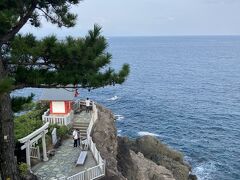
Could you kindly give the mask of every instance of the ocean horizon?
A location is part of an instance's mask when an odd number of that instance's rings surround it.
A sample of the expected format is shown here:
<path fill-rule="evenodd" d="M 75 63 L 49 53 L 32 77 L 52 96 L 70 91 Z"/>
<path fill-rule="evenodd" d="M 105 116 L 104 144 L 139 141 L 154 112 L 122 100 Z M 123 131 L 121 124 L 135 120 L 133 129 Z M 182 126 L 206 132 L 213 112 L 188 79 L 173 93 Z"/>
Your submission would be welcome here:
<path fill-rule="evenodd" d="M 130 76 L 126 82 L 122 85 L 112 86 L 89 91 L 81 89 L 79 98 L 84 98 L 88 97 L 102 104 L 113 111 L 116 116 L 116 122 L 119 136 L 126 136 L 134 138 L 144 135 L 151 135 L 157 137 L 164 143 L 177 150 L 183 152 L 185 159 L 192 167 L 193 173 L 197 175 L 200 180 L 235 180 L 240 179 L 240 166 L 239 162 L 240 144 L 240 55 L 240 36 L 180 36 L 126 37 L 112 37 L 108 38 L 109 45 L 108 50 L 113 56 L 112 65 L 114 68 L 119 69 L 123 63 L 129 63 L 131 68 Z M 32 92 L 36 94 L 35 99 L 37 100 L 41 94 L 41 89 L 28 88 L 23 90 L 19 90 L 13 93 L 15 95 L 28 95 Z"/>

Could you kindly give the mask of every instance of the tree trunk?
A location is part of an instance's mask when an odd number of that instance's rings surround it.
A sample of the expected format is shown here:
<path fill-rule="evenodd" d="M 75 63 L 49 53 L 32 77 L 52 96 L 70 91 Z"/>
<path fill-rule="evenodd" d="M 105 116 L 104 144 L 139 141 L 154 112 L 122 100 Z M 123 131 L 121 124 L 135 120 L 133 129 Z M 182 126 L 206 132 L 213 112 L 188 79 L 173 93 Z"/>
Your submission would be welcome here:
<path fill-rule="evenodd" d="M 2 179 L 3 180 L 20 180 L 17 168 L 17 164 L 16 159 L 14 155 L 15 144 L 14 139 L 14 125 L 11 104 L 10 94 L 8 93 L 2 93 L 4 94 L 0 94 L 0 172 Z M 6 72 L 3 66 L 3 63 L 0 56 L 0 80 L 1 80 L 7 76 Z"/>

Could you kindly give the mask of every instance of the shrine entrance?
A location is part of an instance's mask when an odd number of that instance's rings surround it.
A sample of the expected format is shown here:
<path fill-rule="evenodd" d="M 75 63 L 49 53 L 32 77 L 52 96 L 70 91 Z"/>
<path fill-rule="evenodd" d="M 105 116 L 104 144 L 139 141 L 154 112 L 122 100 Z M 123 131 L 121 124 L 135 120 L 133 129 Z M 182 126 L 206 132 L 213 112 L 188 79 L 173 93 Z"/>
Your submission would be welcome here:
<path fill-rule="evenodd" d="M 21 150 L 26 149 L 26 162 L 28 165 L 30 169 L 31 167 L 31 157 L 34 158 L 40 159 L 40 153 L 39 146 L 35 146 L 38 144 L 38 140 L 41 139 L 42 139 L 43 160 L 44 161 L 48 161 L 47 153 L 46 148 L 46 144 L 45 135 L 48 131 L 49 122 L 47 122 L 40 128 L 36 130 L 30 134 L 23 138 L 19 139 L 19 142 L 24 144 L 25 145 L 21 146 Z"/>

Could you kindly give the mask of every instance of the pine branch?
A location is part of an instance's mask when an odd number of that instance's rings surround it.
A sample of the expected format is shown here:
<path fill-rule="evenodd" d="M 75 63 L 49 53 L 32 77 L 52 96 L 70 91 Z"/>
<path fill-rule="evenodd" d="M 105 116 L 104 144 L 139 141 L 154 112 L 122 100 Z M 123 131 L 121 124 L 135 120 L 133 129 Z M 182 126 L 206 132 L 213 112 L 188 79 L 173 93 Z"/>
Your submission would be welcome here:
<path fill-rule="evenodd" d="M 36 7 L 37 3 L 37 0 L 34 0 L 28 11 L 25 15 L 25 16 L 22 17 L 17 24 L 2 37 L 0 39 L 0 45 L 7 43 L 10 39 L 14 37 L 14 35 L 18 33 L 20 29 L 24 26 L 31 16 Z"/>

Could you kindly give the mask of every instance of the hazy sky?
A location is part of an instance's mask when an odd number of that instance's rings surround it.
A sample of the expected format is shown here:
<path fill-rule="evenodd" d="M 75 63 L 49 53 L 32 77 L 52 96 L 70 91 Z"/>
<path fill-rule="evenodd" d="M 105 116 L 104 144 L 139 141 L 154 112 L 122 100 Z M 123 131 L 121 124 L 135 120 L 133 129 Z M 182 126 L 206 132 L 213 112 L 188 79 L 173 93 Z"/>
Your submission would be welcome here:
<path fill-rule="evenodd" d="M 55 34 L 61 37 L 62 36 L 69 35 L 78 36 L 86 34 L 87 30 L 93 27 L 94 23 L 97 23 L 103 27 L 103 34 L 107 36 L 139 36 L 184 35 L 240 35 L 240 0 L 85 0 L 77 6 L 72 8 L 72 11 L 78 14 L 78 21 L 76 27 L 68 29 L 65 28 L 59 29 L 48 23 L 44 22 L 40 30 L 33 28 L 28 25 L 27 24 L 21 32 L 33 32 L 40 37 L 49 34 Z"/>

